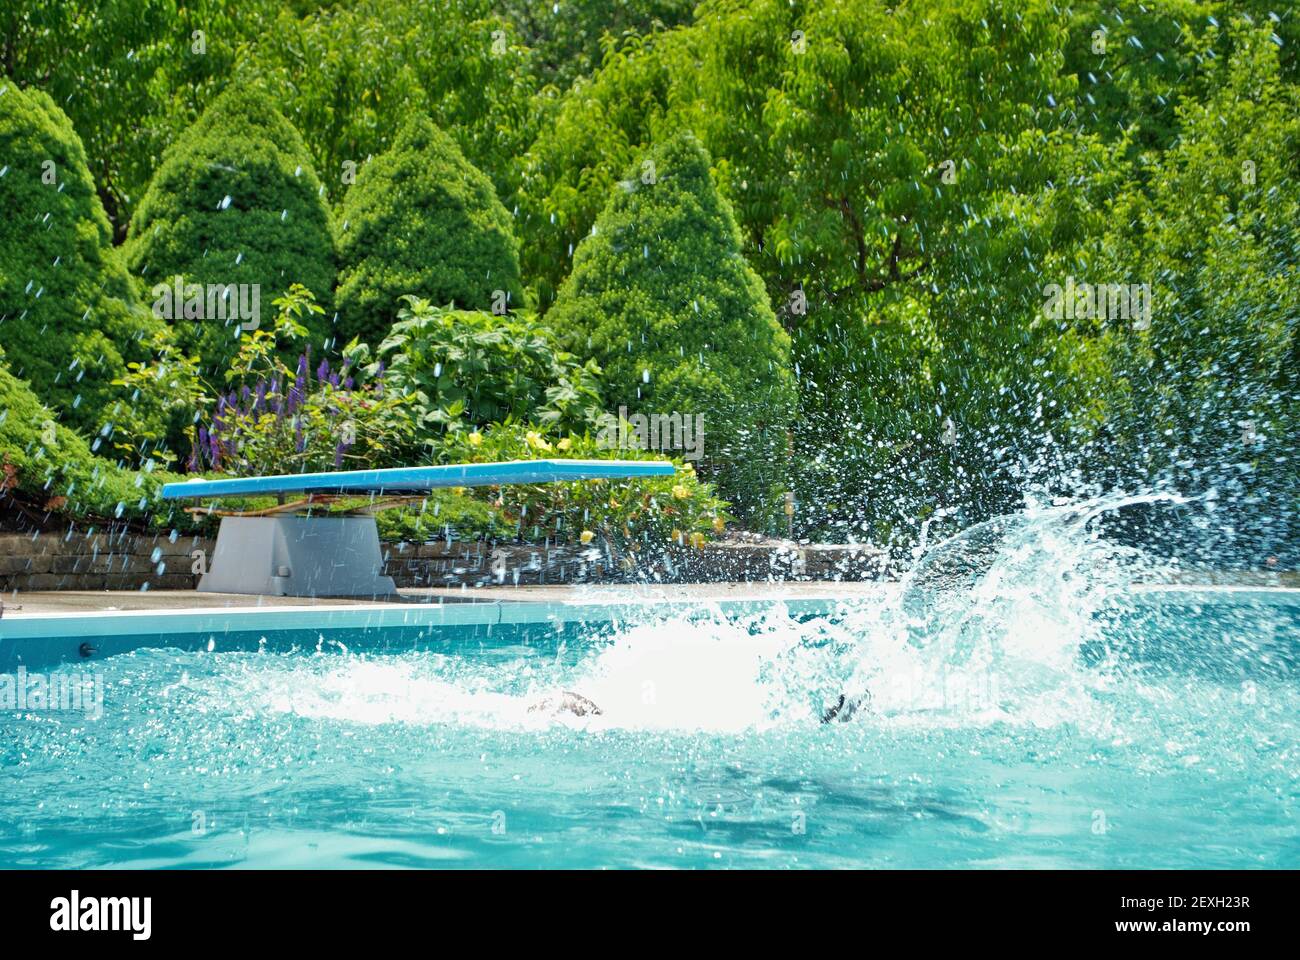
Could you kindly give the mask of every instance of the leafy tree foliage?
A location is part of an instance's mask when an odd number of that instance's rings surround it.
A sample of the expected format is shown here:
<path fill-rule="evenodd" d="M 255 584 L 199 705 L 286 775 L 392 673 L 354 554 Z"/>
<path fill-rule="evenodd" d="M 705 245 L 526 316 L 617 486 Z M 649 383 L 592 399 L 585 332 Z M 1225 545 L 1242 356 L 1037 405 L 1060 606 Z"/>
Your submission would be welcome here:
<path fill-rule="evenodd" d="M 367 160 L 391 147 L 407 119 L 423 116 L 450 134 L 473 164 L 488 173 L 500 195 L 507 196 L 514 181 L 517 158 L 535 133 L 538 115 L 529 102 L 536 87 L 529 50 L 521 44 L 516 30 L 492 0 L 440 0 L 436 3 L 412 3 L 407 0 L 359 0 L 344 4 L 322 4 L 319 11 L 306 16 L 293 9 L 282 10 L 239 65 L 239 82 L 254 82 L 269 90 L 284 113 L 300 130 L 311 131 L 309 146 L 330 198 L 337 202 L 349 190 L 354 174 Z"/>
<path fill-rule="evenodd" d="M 522 41 L 533 53 L 533 69 L 542 81 L 566 90 L 577 78 L 590 74 L 601 65 L 608 49 L 618 45 L 623 39 L 690 22 L 695 5 L 693 0 L 573 0 L 560 4 L 550 0 L 507 0 L 501 7 L 519 32 Z"/>
<path fill-rule="evenodd" d="M 1076 197 L 1055 187 L 1077 173 L 1094 152 L 1088 139 L 1069 137 L 1064 112 L 1076 86 L 1062 68 L 1063 19 L 1040 3 L 926 2 L 899 8 L 834 0 L 807 6 L 758 0 L 745 4 L 703 3 L 694 26 L 649 38 L 610 57 L 589 86 L 577 85 L 529 154 L 521 206 L 525 241 L 548 257 L 532 262 L 547 279 L 563 274 L 563 247 L 591 229 L 592 213 L 636 146 L 682 125 L 696 131 L 712 152 L 719 187 L 735 207 L 745 246 L 793 340 L 801 403 L 795 440 L 802 463 L 800 498 L 806 522 L 853 520 L 874 536 L 877 524 L 912 516 L 936 495 L 983 499 L 987 511 L 1015 501 L 1021 481 L 996 469 L 1006 444 L 1030 446 L 1049 432 L 1065 405 L 1039 404 L 1036 397 L 1065 370 L 1087 365 L 1089 343 L 1074 337 L 1059 339 L 1036 320 L 1047 257 L 1068 257 L 1078 235 Z M 996 427 L 1007 434 L 1002 441 L 961 446 L 945 441 L 960 420 L 959 439 Z M 862 490 L 880 484 L 889 492 L 864 503 Z"/>
<path fill-rule="evenodd" d="M 651 149 L 689 130 L 708 151 L 710 180 L 735 214 L 739 244 L 788 335 L 799 403 L 789 450 L 773 441 L 764 464 L 795 463 L 796 528 L 809 535 L 911 541 L 923 517 L 957 525 L 1018 507 L 1026 489 L 1067 494 L 1156 483 L 1207 490 L 1242 513 L 1242 542 L 1284 544 L 1296 521 L 1294 455 L 1279 439 L 1295 433 L 1295 130 L 1300 16 L 1275 0 L 1083 0 L 1065 5 L 1047 0 L 704 0 L 580 0 L 291 2 L 52 0 L 0 11 L 0 63 L 16 89 L 44 88 L 67 113 L 87 146 L 90 175 L 119 237 L 165 147 L 168 161 L 194 148 L 186 129 L 226 86 L 261 90 L 304 134 L 286 153 L 313 159 L 325 196 L 342 205 L 353 261 L 341 292 L 366 308 L 338 319 L 376 344 L 386 335 L 404 293 L 469 309 L 419 339 L 472 356 L 533 321 L 486 316 L 482 290 L 506 289 L 519 307 L 521 284 L 557 336 L 588 329 L 566 346 L 609 366 L 607 400 L 650 397 L 674 383 L 656 345 L 688 328 L 679 238 L 619 218 L 634 206 L 659 221 L 642 165 Z M 54 352 L 10 349 L 9 362 L 63 418 L 88 432 L 109 421 L 104 443 L 139 461 L 157 454 L 165 427 L 122 420 L 166 413 L 172 434 L 194 414 L 130 352 L 142 331 L 116 325 L 121 309 L 83 315 L 92 298 L 81 286 L 65 313 L 100 372 L 55 370 Z M 424 229 L 446 215 L 447 183 L 394 160 L 399 133 L 413 117 L 435 125 L 479 171 L 467 210 L 491 212 L 449 245 Z M 71 284 L 68 251 L 92 249 L 61 240 L 45 264 L 25 246 L 1 263 L 0 339 L 10 346 L 15 319 L 51 309 L 37 273 Z M 1099 317 L 1055 317 L 1044 310 L 1045 289 L 1066 281 L 1151 284 L 1150 328 Z M 495 376 L 475 380 L 473 404 L 511 410 L 536 393 Z M 430 390 L 431 431 L 457 401 L 418 362 L 408 370 Z M 90 402 L 120 363 L 131 398 Z M 765 495 L 783 484 L 738 472 L 723 485 Z M 148 335 L 174 367 L 191 365 L 190 348 Z M 298 240 L 270 231 L 284 257 L 315 261 Z M 215 191 L 193 207 L 207 223 L 227 194 Z M 15 244 L 31 226 L 18 217 L 0 236 Z M 152 215 L 162 237 L 190 225 Z M 19 164 L 11 163 L 0 190 L 14 190 Z M 217 250 L 206 233 L 188 252 Z M 418 346 L 388 349 L 389 366 Z M 159 260 L 185 260 L 183 242 Z M 290 203 L 259 207 L 279 218 Z M 129 303 L 109 282 L 107 300 Z"/>
<path fill-rule="evenodd" d="M 42 88 L 69 114 L 86 147 L 94 179 L 118 240 L 125 236 L 131 213 L 144 192 L 162 151 L 197 118 L 201 110 L 236 68 L 244 43 L 267 35 L 276 13 L 285 5 L 279 0 L 242 0 L 236 5 L 219 0 L 44 0 L 40 3 L 13 3 L 0 8 L 0 71 L 23 85 Z M 323 4 L 294 0 L 299 15 Z"/>
<path fill-rule="evenodd" d="M 1266 511 L 1244 510 L 1239 542 L 1224 547 L 1258 557 L 1294 541 L 1300 473 L 1294 439 L 1300 430 L 1300 278 L 1295 255 L 1300 214 L 1300 91 L 1281 80 L 1278 50 L 1269 30 L 1241 21 L 1230 25 L 1234 54 L 1214 67 L 1206 100 L 1185 102 L 1177 109 L 1180 137 L 1170 150 L 1144 155 L 1142 177 L 1128 179 L 1107 206 L 1099 258 L 1111 272 L 1150 283 L 1155 293 L 1149 328 L 1118 340 L 1106 356 L 1111 369 L 1113 424 L 1092 463 L 1104 483 L 1160 482 L 1187 493 L 1207 493 L 1236 508 L 1266 502 Z"/>
<path fill-rule="evenodd" d="M 0 502 L 14 496 L 30 505 L 29 510 L 67 513 L 109 519 L 137 519 L 151 517 L 158 523 L 167 523 L 168 515 L 157 511 L 161 484 L 177 478 L 158 470 L 131 471 L 97 455 L 83 437 L 56 420 L 56 412 L 45 406 L 23 381 L 13 375 L 0 352 Z"/>

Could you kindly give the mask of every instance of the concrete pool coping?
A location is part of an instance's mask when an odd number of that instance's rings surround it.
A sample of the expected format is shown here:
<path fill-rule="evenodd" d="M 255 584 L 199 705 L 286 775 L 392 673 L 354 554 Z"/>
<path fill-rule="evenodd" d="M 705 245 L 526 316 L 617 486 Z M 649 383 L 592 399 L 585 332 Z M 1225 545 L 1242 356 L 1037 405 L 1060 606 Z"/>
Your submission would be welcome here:
<path fill-rule="evenodd" d="M 444 628 L 488 628 L 500 625 L 562 627 L 567 624 L 602 624 L 628 620 L 645 621 L 706 608 L 730 617 L 768 611 L 779 603 L 790 616 L 823 616 L 843 600 L 864 600 L 895 588 L 897 584 L 769 584 L 509 588 L 475 591 L 468 598 L 457 590 L 417 590 L 397 602 L 262 597 L 197 593 L 192 591 L 40 596 L 22 593 L 22 609 L 8 605 L 0 622 L 0 674 L 24 666 L 31 670 L 59 663 L 102 659 L 143 647 L 175 647 L 183 649 L 246 648 L 260 637 L 295 637 L 298 642 L 312 642 L 332 631 L 373 638 L 431 636 Z"/>
<path fill-rule="evenodd" d="M 488 586 L 472 588 L 402 588 L 396 599 L 314 598 L 202 593 L 192 590 L 116 591 L 33 591 L 6 595 L 0 625 L 11 618 L 84 613 L 187 611 L 254 608 L 258 609 L 363 607 L 368 608 L 513 602 L 531 604 L 576 602 L 587 603 L 604 599 L 626 600 L 695 601 L 748 599 L 869 597 L 896 585 L 891 582 L 877 581 L 849 582 L 795 581 L 787 582 L 737 582 L 674 584 L 669 585 L 639 584 Z"/>
<path fill-rule="evenodd" d="M 215 634 L 256 630 L 355 629 L 372 630 L 398 627 L 489 626 L 499 624 L 606 622 L 679 609 L 713 605 L 726 615 L 759 611 L 781 602 L 792 615 L 824 613 L 843 600 L 867 600 L 896 588 L 896 584 L 839 584 L 830 592 L 824 584 L 700 584 L 667 586 L 486 588 L 467 597 L 461 590 L 405 591 L 401 600 L 348 600 L 201 594 L 189 591 L 142 593 L 24 594 L 21 610 L 8 606 L 0 623 L 0 661 L 5 641 L 55 636 L 100 637 L 152 634 Z"/>
<path fill-rule="evenodd" d="M 204 612 L 244 609 L 412 607 L 418 605 L 505 603 L 535 604 L 646 601 L 671 602 L 791 599 L 848 600 L 878 596 L 899 588 L 896 580 L 849 581 L 795 580 L 657 584 L 575 584 L 402 588 L 395 597 L 370 599 L 315 597 L 282 597 L 198 592 L 192 589 L 168 590 L 63 590 L 14 592 L 0 595 L 0 627 L 11 620 L 67 614 L 140 613 L 175 611 Z M 1134 589 L 1186 596 L 1206 591 L 1241 596 L 1252 593 L 1279 598 L 1300 595 L 1300 574 L 1240 574 L 1167 583 L 1140 584 Z"/>
<path fill-rule="evenodd" d="M 471 590 L 430 588 L 403 591 L 399 599 L 370 600 L 252 596 L 181 591 L 85 591 L 25 593 L 4 607 L 0 622 L 0 645 L 6 640 L 75 633 L 79 636 L 115 636 L 159 632 L 217 633 L 235 630 L 325 629 L 586 622 L 606 622 L 654 611 L 665 615 L 680 609 L 714 605 L 725 614 L 762 610 L 782 602 L 791 614 L 814 615 L 832 612 L 837 606 L 889 596 L 900 588 L 897 581 L 868 582 L 791 582 L 706 584 L 488 587 Z M 1234 601 L 1300 606 L 1300 588 L 1246 584 L 1136 584 L 1133 593 L 1147 602 L 1189 604 Z"/>
<path fill-rule="evenodd" d="M 505 587 L 468 591 L 429 589 L 409 593 L 399 602 L 260 597 L 175 591 L 38 595 L 23 593 L 21 610 L 9 604 L 0 620 L 0 674 L 25 666 L 29 671 L 63 663 L 97 660 L 145 647 L 256 649 L 267 637 L 294 638 L 294 642 L 320 642 L 330 630 L 383 645 L 403 637 L 431 638 L 447 628 L 491 628 L 498 626 L 562 628 L 568 624 L 642 623 L 697 612 L 736 616 L 766 613 L 779 604 L 787 615 L 800 618 L 824 616 L 897 593 L 899 583 L 769 582 L 763 583 L 570 587 Z M 1139 584 L 1132 589 L 1137 605 L 1158 608 L 1257 603 L 1300 608 L 1300 588 L 1255 585 Z"/>

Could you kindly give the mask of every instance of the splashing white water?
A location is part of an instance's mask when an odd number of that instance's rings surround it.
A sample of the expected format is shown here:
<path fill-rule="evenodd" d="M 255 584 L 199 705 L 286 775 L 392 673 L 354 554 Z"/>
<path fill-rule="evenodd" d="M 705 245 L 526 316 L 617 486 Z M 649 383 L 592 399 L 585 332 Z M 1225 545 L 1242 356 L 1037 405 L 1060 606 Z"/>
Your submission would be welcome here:
<path fill-rule="evenodd" d="M 1093 521 L 1112 511 L 1136 505 L 1185 502 L 1171 495 L 1105 498 L 1072 505 L 1038 507 L 983 523 L 933 547 L 900 585 L 885 585 L 869 600 L 843 604 L 833 616 L 800 621 L 779 604 L 763 614 L 728 618 L 715 608 L 624 627 L 573 664 L 521 650 L 515 659 L 420 655 L 385 656 L 260 657 L 230 681 L 250 709 L 361 723 L 458 724 L 507 729 L 540 729 L 558 724 L 583 729 L 673 730 L 728 732 L 817 723 L 842 694 L 858 707 L 852 723 L 879 726 L 1082 725 L 1103 733 L 1112 720 L 1103 694 L 1114 679 L 1106 663 L 1085 665 L 1079 651 L 1100 631 L 1097 613 L 1124 600 L 1142 555 L 1104 540 Z M 579 717 L 553 707 L 561 691 L 573 691 L 597 704 L 601 713 Z"/>

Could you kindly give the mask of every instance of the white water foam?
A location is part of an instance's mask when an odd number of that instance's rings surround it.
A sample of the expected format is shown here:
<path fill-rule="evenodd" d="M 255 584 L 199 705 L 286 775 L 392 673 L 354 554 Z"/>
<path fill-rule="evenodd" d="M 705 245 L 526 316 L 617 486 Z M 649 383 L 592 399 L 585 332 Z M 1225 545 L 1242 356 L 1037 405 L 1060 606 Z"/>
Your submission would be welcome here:
<path fill-rule="evenodd" d="M 696 608 L 692 615 L 625 626 L 575 664 L 534 656 L 508 660 L 434 656 L 260 656 L 226 680 L 222 699 L 234 696 L 252 709 L 357 723 L 456 724 L 505 729 L 540 729 L 557 725 L 589 730 L 706 731 L 726 733 L 785 726 L 814 726 L 841 694 L 861 705 L 852 718 L 853 725 L 894 726 L 1079 725 L 1103 734 L 1113 721 L 1103 695 L 1114 680 L 1106 663 L 1085 665 L 1079 651 L 1100 629 L 1095 613 L 1123 599 L 1141 555 L 1103 540 L 1093 521 L 1122 507 L 1180 500 L 1168 494 L 1039 507 L 983 523 L 937 545 L 920 560 L 898 589 L 883 587 L 877 599 L 843 605 L 833 617 L 799 622 L 778 605 L 763 614 L 728 619 L 716 609 Z M 580 717 L 553 707 L 563 691 L 572 691 L 598 704 L 601 714 Z"/>

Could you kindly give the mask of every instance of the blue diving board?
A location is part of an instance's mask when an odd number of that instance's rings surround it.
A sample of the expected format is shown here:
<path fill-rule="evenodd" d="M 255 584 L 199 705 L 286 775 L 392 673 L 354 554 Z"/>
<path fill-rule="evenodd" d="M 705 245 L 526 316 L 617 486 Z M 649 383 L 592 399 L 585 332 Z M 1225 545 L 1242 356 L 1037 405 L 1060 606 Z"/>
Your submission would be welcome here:
<path fill-rule="evenodd" d="M 396 593 L 395 581 L 387 574 L 374 516 L 301 516 L 292 511 L 301 504 L 288 504 L 283 510 L 241 515 L 223 515 L 210 565 L 197 586 L 200 592 L 305 596 L 390 596 Z M 544 483 L 590 479 L 628 479 L 674 475 L 674 464 L 661 461 L 575 460 L 535 460 L 509 462 L 396 468 L 178 482 L 164 485 L 161 496 L 168 500 L 287 494 L 417 496 L 436 488 Z M 497 580 L 504 581 L 504 567 Z"/>
<path fill-rule="evenodd" d="M 674 475 L 673 463 L 659 461 L 582 460 L 539 460 L 394 468 L 208 480 L 196 480 L 165 484 L 160 495 L 166 500 L 301 493 L 306 494 L 362 495 L 369 494 L 402 495 L 418 494 L 436 488 L 543 483 L 589 479 L 630 479 Z"/>

